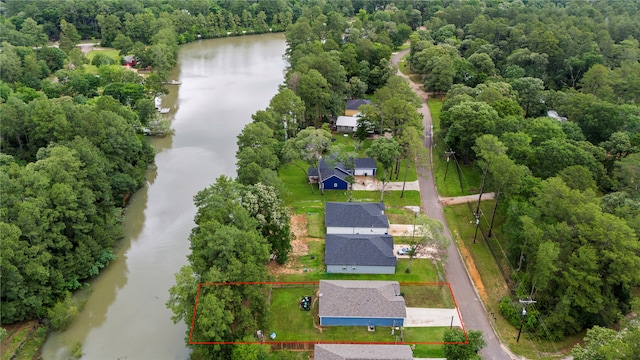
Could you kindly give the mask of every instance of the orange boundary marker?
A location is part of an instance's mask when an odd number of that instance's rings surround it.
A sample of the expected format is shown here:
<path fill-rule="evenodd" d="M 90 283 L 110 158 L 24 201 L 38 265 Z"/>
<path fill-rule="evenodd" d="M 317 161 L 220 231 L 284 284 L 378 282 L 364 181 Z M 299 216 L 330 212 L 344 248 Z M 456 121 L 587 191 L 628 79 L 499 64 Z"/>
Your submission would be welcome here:
<path fill-rule="evenodd" d="M 319 281 L 303 281 L 299 282 L 210 282 L 198 283 L 197 292 L 193 312 L 193 316 L 189 336 L 189 345 L 225 345 L 248 344 L 260 344 L 264 345 L 275 344 L 357 344 L 380 345 L 397 345 L 401 344 L 406 345 L 465 345 L 469 343 L 468 336 L 452 289 L 450 283 L 446 282 L 406 282 L 400 283 L 400 285 L 421 286 L 427 285 L 436 286 L 446 285 L 449 290 L 455 306 L 465 338 L 465 342 L 404 342 L 400 343 L 394 342 L 374 342 L 352 341 L 274 341 L 262 342 L 258 341 L 244 342 L 208 341 L 193 341 L 193 333 L 196 318 L 200 292 L 202 287 L 246 285 L 319 285 Z"/>

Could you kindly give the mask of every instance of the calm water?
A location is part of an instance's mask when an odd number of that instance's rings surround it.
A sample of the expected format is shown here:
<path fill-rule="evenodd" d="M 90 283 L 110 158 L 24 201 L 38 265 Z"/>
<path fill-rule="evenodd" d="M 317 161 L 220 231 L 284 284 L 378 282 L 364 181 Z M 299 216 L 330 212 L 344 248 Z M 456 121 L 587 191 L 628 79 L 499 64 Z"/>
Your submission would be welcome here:
<path fill-rule="evenodd" d="M 175 283 L 174 274 L 186 263 L 189 250 L 188 236 L 194 224 L 195 207 L 191 198 L 200 190 L 212 183 L 220 174 L 235 176 L 236 137 L 257 110 L 264 109 L 282 82 L 286 64 L 282 59 L 285 49 L 284 34 L 269 34 L 200 41 L 181 47 L 178 64 L 170 78 L 182 81 L 181 86 L 169 86 L 171 93 L 164 97 L 162 106 L 172 108 L 170 116 L 175 133 L 173 137 L 154 140 L 157 170 L 148 173 L 148 186 L 134 195 L 128 208 L 125 221 L 125 240 L 117 252 L 118 258 L 92 282 L 92 292 L 82 312 L 66 332 L 51 334 L 43 350 L 44 359 L 69 359 L 71 345 L 80 342 L 83 348 L 83 359 L 184 359 L 189 357 L 189 350 L 184 346 L 186 324 L 174 325 L 170 318 L 172 314 L 165 306 L 169 288 Z"/>

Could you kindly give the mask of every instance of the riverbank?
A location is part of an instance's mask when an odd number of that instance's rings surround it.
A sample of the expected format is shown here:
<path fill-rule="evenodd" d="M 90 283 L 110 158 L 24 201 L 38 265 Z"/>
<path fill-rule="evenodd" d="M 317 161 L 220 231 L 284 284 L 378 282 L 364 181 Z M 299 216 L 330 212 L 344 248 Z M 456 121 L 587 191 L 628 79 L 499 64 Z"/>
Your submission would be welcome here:
<path fill-rule="evenodd" d="M 0 342 L 1 356 L 1 360 L 20 359 L 39 359 L 41 354 L 40 351 L 49 333 L 49 326 L 37 320 L 29 321 L 11 324 L 3 327 L 6 332 L 2 334 L 2 339 Z"/>

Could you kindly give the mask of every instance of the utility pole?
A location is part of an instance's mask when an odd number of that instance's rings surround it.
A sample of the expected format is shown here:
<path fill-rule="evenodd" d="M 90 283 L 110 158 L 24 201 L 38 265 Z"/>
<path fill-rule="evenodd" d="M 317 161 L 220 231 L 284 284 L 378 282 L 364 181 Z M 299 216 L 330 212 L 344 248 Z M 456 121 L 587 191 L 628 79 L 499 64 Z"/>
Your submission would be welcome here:
<path fill-rule="evenodd" d="M 477 212 L 473 214 L 475 218 L 475 223 L 476 225 L 474 237 L 473 244 L 477 243 L 476 242 L 477 235 L 479 227 L 480 220 L 479 212 L 478 214 Z"/>
<path fill-rule="evenodd" d="M 522 313 L 522 317 L 520 326 L 516 342 L 519 342 L 526 314 L 526 306 L 532 304 L 536 303 L 538 301 L 528 300 L 521 300 L 520 298 L 519 302 L 524 305 L 523 306 Z"/>
<path fill-rule="evenodd" d="M 446 180 L 447 173 L 448 169 L 448 167 L 450 160 L 450 156 L 456 153 L 451 149 L 447 152 L 446 150 L 445 153 L 447 156 L 447 161 L 445 169 L 444 180 Z"/>

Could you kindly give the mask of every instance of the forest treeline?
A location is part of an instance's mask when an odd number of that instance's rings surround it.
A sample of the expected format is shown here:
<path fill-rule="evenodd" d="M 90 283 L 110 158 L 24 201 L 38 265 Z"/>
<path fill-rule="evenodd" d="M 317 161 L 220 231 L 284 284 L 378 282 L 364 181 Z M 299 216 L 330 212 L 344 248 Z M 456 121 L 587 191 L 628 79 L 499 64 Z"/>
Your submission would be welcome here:
<path fill-rule="evenodd" d="M 419 30 L 412 35 L 409 63 L 414 73 L 422 74 L 426 90 L 446 95 L 441 118 L 442 138 L 460 160 L 477 164 L 490 188 L 496 192 L 496 207 L 507 218 L 503 228 L 506 254 L 516 286 L 513 300 L 506 298 L 501 303 L 502 313 L 517 327 L 521 319 L 520 310 L 511 303 L 524 298 L 538 301 L 530 310 L 525 329 L 545 338 L 556 340 L 596 325 L 611 326 L 629 311 L 633 292 L 640 283 L 640 108 L 638 104 L 640 97 L 640 23 L 634 21 L 640 14 L 638 2 L 541 2 L 504 3 L 496 7 L 467 3 L 459 8 L 447 7 L 425 23 L 426 30 Z"/>

